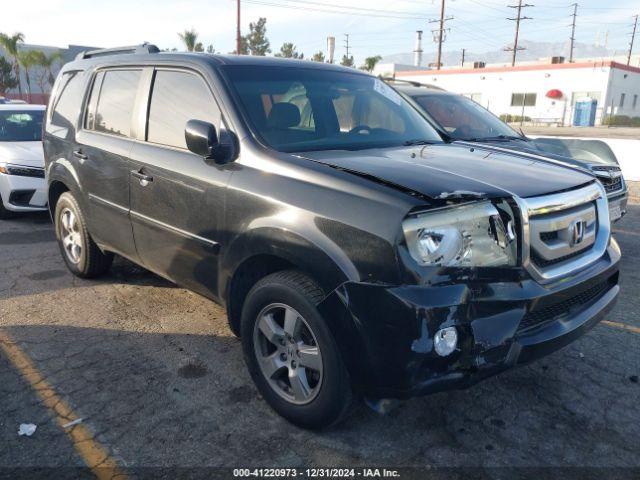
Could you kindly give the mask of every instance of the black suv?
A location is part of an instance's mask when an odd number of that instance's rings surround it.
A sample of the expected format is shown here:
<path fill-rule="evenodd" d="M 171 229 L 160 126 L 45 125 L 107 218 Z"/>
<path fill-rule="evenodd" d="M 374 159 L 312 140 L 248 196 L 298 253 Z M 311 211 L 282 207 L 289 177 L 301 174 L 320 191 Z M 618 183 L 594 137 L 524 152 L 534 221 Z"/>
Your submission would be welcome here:
<path fill-rule="evenodd" d="M 341 420 L 358 397 L 399 398 L 468 386 L 480 379 L 554 351 L 591 329 L 614 303 L 618 293 L 619 248 L 611 236 L 606 194 L 594 177 L 574 169 L 503 153 L 445 144 L 420 114 L 386 83 L 362 72 L 326 64 L 259 57 L 158 53 L 155 47 L 148 45 L 127 50 L 86 52 L 61 69 L 46 116 L 44 143 L 50 207 L 64 262 L 79 277 L 93 277 L 108 270 L 114 254 L 121 255 L 164 277 L 225 305 L 231 330 L 241 338 L 247 365 L 261 394 L 277 412 L 298 425 L 317 429 Z"/>

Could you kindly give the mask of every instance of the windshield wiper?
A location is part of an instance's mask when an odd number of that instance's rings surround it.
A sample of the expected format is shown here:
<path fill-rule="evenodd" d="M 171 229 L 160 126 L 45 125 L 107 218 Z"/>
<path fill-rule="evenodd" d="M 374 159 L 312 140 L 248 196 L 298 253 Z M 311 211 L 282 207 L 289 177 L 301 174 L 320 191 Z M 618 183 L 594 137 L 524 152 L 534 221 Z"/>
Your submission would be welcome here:
<path fill-rule="evenodd" d="M 476 142 L 499 141 L 523 140 L 523 138 L 518 136 L 498 135 L 499 136 L 487 137 L 479 137 L 465 138 L 459 139 L 463 141 Z"/>
<path fill-rule="evenodd" d="M 435 142 L 430 140 L 418 139 L 411 139 L 413 140 L 408 140 L 403 142 L 404 147 L 405 146 L 426 145 L 431 145 L 437 143 Z"/>

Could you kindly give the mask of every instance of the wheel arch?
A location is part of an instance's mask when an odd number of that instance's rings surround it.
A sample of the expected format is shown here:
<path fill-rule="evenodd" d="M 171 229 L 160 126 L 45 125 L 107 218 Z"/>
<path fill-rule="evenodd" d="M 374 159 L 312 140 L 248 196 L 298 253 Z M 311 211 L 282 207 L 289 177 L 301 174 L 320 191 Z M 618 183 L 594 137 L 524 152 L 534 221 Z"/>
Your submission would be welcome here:
<path fill-rule="evenodd" d="M 72 193 L 81 206 L 83 206 L 83 199 L 80 194 L 80 187 L 78 177 L 69 163 L 66 159 L 61 159 L 54 162 L 49 166 L 48 173 L 48 192 L 47 192 L 49 211 L 52 219 L 53 219 L 57 202 L 61 195 L 69 190 Z"/>
<path fill-rule="evenodd" d="M 357 272 L 352 264 L 340 265 L 340 260 L 345 260 L 342 256 L 327 251 L 316 243 L 294 232 L 277 228 L 262 228 L 257 231 L 253 231 L 235 240 L 230 246 L 223 258 L 220 274 L 221 297 L 226 303 L 229 325 L 233 332 L 237 334 L 240 329 L 240 319 L 242 307 L 247 294 L 255 283 L 269 274 L 288 269 L 298 270 L 315 280 L 326 296 L 341 284 L 357 276 Z"/>

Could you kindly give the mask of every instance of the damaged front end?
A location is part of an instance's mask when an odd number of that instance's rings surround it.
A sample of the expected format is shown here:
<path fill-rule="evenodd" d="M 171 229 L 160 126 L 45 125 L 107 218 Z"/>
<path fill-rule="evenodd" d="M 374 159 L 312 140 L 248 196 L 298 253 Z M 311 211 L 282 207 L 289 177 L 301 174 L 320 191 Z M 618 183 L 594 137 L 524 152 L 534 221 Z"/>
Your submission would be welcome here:
<path fill-rule="evenodd" d="M 593 196 L 593 187 L 567 193 L 567 199 L 550 196 L 548 205 L 537 199 L 489 200 L 461 195 L 458 202 L 430 210 L 411 212 L 404 224 L 397 250 L 402 270 L 402 285 L 347 282 L 328 295 L 318 307 L 329 322 L 355 384 L 368 396 L 380 398 L 403 398 L 455 388 L 465 388 L 486 377 L 546 355 L 569 343 L 596 325 L 614 304 L 618 294 L 618 267 L 620 252 L 615 240 L 611 239 L 608 225 L 597 224 L 594 240 L 571 255 L 538 261 L 539 252 L 567 252 L 563 240 L 565 226 L 589 221 L 592 207 L 600 219 L 608 221 L 601 195 Z M 438 348 L 437 342 L 445 342 L 444 348 Z M 572 204 L 560 202 L 572 198 Z M 534 226 L 546 226 L 539 232 Z M 532 241 L 532 230 L 538 237 Z M 557 275 L 565 267 L 565 274 Z"/>

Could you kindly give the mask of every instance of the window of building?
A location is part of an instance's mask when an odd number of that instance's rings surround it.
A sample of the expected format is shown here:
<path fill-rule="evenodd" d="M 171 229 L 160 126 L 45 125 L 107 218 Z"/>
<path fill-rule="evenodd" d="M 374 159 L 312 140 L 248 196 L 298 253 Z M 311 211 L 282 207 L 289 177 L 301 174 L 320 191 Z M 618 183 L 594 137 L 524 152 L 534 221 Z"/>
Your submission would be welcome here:
<path fill-rule="evenodd" d="M 626 95 L 625 93 L 622 93 L 620 96 L 619 108 L 624 108 L 624 106 Z"/>
<path fill-rule="evenodd" d="M 186 123 L 191 119 L 204 121 L 212 124 L 218 128 L 221 115 L 209 89 L 203 80 L 199 76 L 186 72 L 158 70 L 155 75 L 149 113 L 147 141 L 159 144 L 186 149 L 185 131 Z"/>
<path fill-rule="evenodd" d="M 93 86 L 85 126 L 99 132 L 120 136 L 130 136 L 131 132 L 132 114 L 135 102 L 139 81 L 141 77 L 141 70 L 114 70 L 105 72 L 101 84 L 96 81 Z M 93 116 L 92 106 L 95 110 L 95 116 Z"/>
<path fill-rule="evenodd" d="M 633 98 L 632 108 L 635 109 L 636 109 L 638 101 L 638 96 L 636 93 Z"/>
<path fill-rule="evenodd" d="M 537 94 L 535 93 L 512 93 L 511 100 L 511 107 L 526 106 L 536 106 Z"/>

